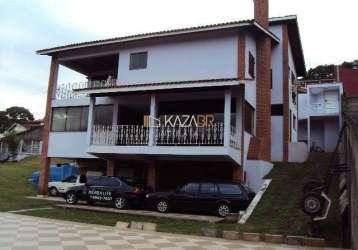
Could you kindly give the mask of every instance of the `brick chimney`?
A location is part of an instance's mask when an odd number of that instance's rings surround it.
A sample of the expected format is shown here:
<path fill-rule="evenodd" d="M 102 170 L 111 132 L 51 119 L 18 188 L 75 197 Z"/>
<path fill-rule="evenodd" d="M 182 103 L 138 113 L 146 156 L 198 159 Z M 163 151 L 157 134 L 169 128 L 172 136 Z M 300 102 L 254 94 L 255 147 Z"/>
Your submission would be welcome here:
<path fill-rule="evenodd" d="M 268 28 L 269 24 L 268 17 L 269 19 L 269 5 L 268 0 L 254 0 L 254 17 L 257 22 L 261 25 L 266 28 Z"/>
<path fill-rule="evenodd" d="M 256 84 L 257 87 L 256 92 L 256 137 L 257 159 L 269 161 L 271 160 L 271 41 L 269 37 L 264 34 L 256 36 L 256 73 L 257 71 Z M 268 18 L 269 10 L 269 5 L 268 0 L 254 0 L 254 9 L 255 21 L 265 28 L 269 28 L 269 22 Z"/>

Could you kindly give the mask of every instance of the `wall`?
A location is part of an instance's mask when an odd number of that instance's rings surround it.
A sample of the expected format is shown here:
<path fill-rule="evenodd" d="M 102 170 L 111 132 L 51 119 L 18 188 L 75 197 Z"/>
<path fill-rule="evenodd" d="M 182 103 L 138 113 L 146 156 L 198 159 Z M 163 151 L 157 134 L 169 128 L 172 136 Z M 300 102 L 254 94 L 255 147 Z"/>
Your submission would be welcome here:
<path fill-rule="evenodd" d="M 290 126 L 291 132 L 291 142 L 297 142 L 298 140 L 298 135 L 297 131 L 298 125 L 298 114 L 297 103 L 298 97 L 296 97 L 296 105 L 292 97 L 293 88 L 292 88 L 294 83 L 292 81 L 291 76 L 289 71 L 289 105 L 291 112 L 291 128 Z M 296 69 L 293 57 L 292 50 L 290 43 L 289 41 L 288 43 L 289 51 L 288 56 L 289 62 L 289 66 L 291 70 L 295 76 L 296 79 L 297 77 Z M 296 118 L 295 124 L 292 123 L 294 123 L 293 116 L 297 117 Z M 293 128 L 295 127 L 296 129 Z"/>
<path fill-rule="evenodd" d="M 226 37 L 208 38 L 204 39 L 171 43 L 126 49 L 121 49 L 119 55 L 118 78 L 119 82 L 126 84 L 148 83 L 155 82 L 194 80 L 206 79 L 229 78 L 237 77 L 238 36 L 228 36 Z M 129 70 L 129 61 L 130 53 L 142 52 L 147 50 L 148 54 L 147 69 Z"/>
<path fill-rule="evenodd" d="M 336 118 L 332 118 L 325 120 L 324 125 L 324 143 L 325 141 L 324 150 L 327 152 L 333 152 L 336 146 L 339 134 L 339 121 L 338 117 Z"/>
<path fill-rule="evenodd" d="M 271 137 L 272 135 L 271 160 L 274 161 L 282 161 L 283 157 L 283 149 L 282 151 L 283 145 L 283 135 L 282 131 L 283 123 L 283 116 L 271 116 Z"/>
<path fill-rule="evenodd" d="M 283 102 L 283 71 L 282 52 L 283 48 L 282 47 L 282 43 L 279 44 L 273 48 L 272 53 L 271 65 L 272 69 L 272 77 L 273 81 L 272 85 L 271 100 L 272 104 L 282 104 Z M 270 26 L 269 30 L 279 38 L 282 39 L 282 26 L 280 25 L 276 25 L 274 26 Z"/>
<path fill-rule="evenodd" d="M 87 132 L 50 132 L 49 137 L 49 146 L 48 155 L 49 157 L 72 158 L 96 158 L 91 155 L 87 154 L 86 151 L 88 146 L 86 140 Z"/>
<path fill-rule="evenodd" d="M 302 93 L 298 95 L 298 118 L 299 120 L 303 119 L 307 119 L 308 115 L 309 115 L 309 111 L 308 98 L 306 93 Z"/>
<path fill-rule="evenodd" d="M 246 163 L 246 183 L 249 187 L 250 189 L 256 193 L 259 191 L 264 181 L 264 177 L 272 170 L 273 166 L 273 164 L 269 162 L 265 161 L 257 160 L 248 160 Z"/>

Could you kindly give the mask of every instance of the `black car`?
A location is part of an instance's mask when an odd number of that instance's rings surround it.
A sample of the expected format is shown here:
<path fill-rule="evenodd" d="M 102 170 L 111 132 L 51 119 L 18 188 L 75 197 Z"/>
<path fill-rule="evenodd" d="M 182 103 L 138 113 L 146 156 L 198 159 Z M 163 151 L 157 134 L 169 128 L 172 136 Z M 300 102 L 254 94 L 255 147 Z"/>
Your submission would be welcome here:
<path fill-rule="evenodd" d="M 143 187 L 137 184 L 132 183 L 122 178 L 114 177 L 103 176 L 99 177 L 94 177 L 89 179 L 85 185 L 81 186 L 75 186 L 68 189 L 64 196 L 68 204 L 75 204 L 80 200 L 84 200 L 91 204 L 98 202 L 103 203 L 112 204 L 119 209 L 123 209 L 129 206 L 136 206 L 141 205 L 144 203 L 146 192 Z"/>
<path fill-rule="evenodd" d="M 250 192 L 248 188 L 242 184 L 233 182 L 205 181 L 199 182 L 191 182 L 179 187 L 175 191 L 167 192 L 159 192 L 151 193 L 146 195 L 147 204 L 158 211 L 164 213 L 172 209 L 177 210 L 209 212 L 215 212 L 220 216 L 224 217 L 231 213 L 237 212 L 241 210 L 245 210 L 250 203 L 254 196 L 254 193 Z"/>

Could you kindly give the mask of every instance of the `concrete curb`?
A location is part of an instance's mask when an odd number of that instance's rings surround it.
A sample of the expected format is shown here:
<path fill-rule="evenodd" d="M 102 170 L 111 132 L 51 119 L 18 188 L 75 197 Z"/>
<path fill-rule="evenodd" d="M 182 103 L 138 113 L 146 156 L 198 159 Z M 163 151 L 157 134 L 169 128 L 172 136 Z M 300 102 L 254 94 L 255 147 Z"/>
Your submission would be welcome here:
<path fill-rule="evenodd" d="M 325 239 L 321 238 L 316 238 L 301 236 L 293 236 L 291 235 L 287 236 L 279 234 L 264 234 L 247 232 L 243 232 L 226 230 L 222 231 L 218 229 L 212 228 L 203 228 L 201 229 L 203 236 L 207 237 L 222 238 L 229 240 L 241 240 L 255 242 L 260 242 L 260 241 L 268 243 L 279 244 L 284 244 L 300 246 L 319 247 L 325 247 L 326 243 Z"/>

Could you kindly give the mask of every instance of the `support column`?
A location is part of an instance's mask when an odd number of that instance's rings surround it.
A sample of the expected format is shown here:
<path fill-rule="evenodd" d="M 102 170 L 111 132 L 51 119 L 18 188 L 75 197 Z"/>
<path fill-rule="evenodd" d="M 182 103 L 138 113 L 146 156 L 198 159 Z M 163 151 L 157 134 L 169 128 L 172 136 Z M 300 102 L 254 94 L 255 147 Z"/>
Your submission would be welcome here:
<path fill-rule="evenodd" d="M 95 101 L 95 97 L 91 96 L 90 98 L 90 102 L 88 116 L 87 136 L 86 141 L 88 146 L 91 145 L 92 141 L 92 134 L 94 122 L 94 113 Z"/>
<path fill-rule="evenodd" d="M 154 146 L 155 144 L 155 132 L 156 134 L 155 126 L 155 122 L 153 118 L 157 118 L 157 114 L 158 108 L 156 95 L 154 94 L 152 94 L 150 98 L 150 112 L 149 135 L 149 146 Z"/>
<path fill-rule="evenodd" d="M 107 160 L 107 166 L 106 175 L 109 176 L 114 176 L 115 174 L 115 160 Z"/>
<path fill-rule="evenodd" d="M 115 101 L 113 105 L 113 114 L 112 125 L 118 125 L 119 111 L 119 105 L 117 101 Z"/>
<path fill-rule="evenodd" d="M 156 172 L 156 168 L 154 160 L 149 163 L 147 177 L 147 184 L 154 192 L 156 189 L 156 178 L 157 180 Z"/>
<path fill-rule="evenodd" d="M 48 142 L 49 138 L 50 126 L 52 100 L 54 96 L 55 91 L 55 87 L 57 83 L 58 71 L 59 64 L 56 58 L 52 57 L 51 61 L 49 78 L 48 85 L 47 93 L 46 110 L 45 114 L 43 131 L 42 138 L 42 146 L 40 162 L 40 173 L 38 190 L 39 194 L 43 195 L 47 195 L 48 191 L 48 180 L 50 161 L 51 160 L 48 156 Z"/>
<path fill-rule="evenodd" d="M 231 91 L 232 90 L 228 89 L 226 90 L 225 91 L 224 110 L 224 146 L 226 147 L 230 145 L 231 124 Z"/>

